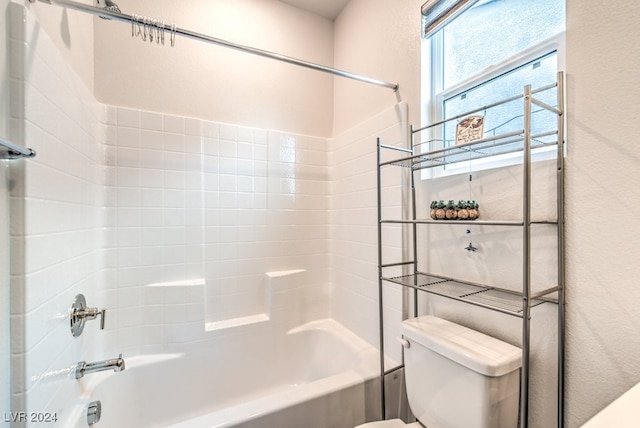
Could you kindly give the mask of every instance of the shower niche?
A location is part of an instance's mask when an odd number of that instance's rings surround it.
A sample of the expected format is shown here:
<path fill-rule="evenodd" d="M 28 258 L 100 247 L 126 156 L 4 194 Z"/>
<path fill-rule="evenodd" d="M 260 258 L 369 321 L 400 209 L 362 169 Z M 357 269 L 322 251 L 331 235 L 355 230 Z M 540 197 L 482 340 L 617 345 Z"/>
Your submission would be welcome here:
<path fill-rule="evenodd" d="M 518 332 L 518 345 L 522 350 L 522 366 L 520 380 L 520 427 L 528 427 L 530 420 L 531 326 L 532 318 L 549 314 L 555 319 L 545 325 L 557 325 L 557 355 L 546 355 L 557 372 L 557 397 L 544 397 L 557 403 L 557 427 L 563 426 L 564 365 L 564 88 L 562 71 L 554 83 L 538 88 L 524 87 L 522 93 L 421 128 L 411 128 L 411 147 L 378 140 L 377 184 L 378 194 L 378 272 L 381 350 L 390 343 L 383 316 L 387 284 L 408 291 L 409 308 L 402 317 L 415 317 L 431 309 L 430 300 L 445 301 L 453 300 L 475 306 L 474 312 L 488 310 L 507 315 L 511 328 Z M 465 141 L 455 141 L 456 125 L 467 117 L 503 107 L 509 103 L 517 103 L 516 126 L 504 132 L 497 127 L 487 130 L 487 122 L 482 136 Z M 482 215 L 475 219 L 434 219 L 430 214 L 432 201 L 446 199 L 454 194 L 459 200 L 476 200 L 482 208 Z M 469 306 L 454 304 L 452 312 Z M 392 371 L 380 364 L 382 374 Z M 495 165 L 487 172 L 487 161 Z M 533 309 L 546 306 L 541 312 Z"/>

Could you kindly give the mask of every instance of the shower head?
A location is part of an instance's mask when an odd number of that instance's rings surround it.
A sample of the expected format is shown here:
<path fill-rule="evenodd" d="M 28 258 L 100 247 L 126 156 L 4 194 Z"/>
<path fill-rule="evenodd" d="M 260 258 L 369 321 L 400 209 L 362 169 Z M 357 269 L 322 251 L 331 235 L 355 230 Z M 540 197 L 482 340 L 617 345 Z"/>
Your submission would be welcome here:
<path fill-rule="evenodd" d="M 97 6 L 101 7 L 106 10 L 113 12 L 121 13 L 121 11 L 116 3 L 111 0 L 96 0 Z M 107 16 L 100 16 L 100 18 L 105 19 L 112 19 Z"/>

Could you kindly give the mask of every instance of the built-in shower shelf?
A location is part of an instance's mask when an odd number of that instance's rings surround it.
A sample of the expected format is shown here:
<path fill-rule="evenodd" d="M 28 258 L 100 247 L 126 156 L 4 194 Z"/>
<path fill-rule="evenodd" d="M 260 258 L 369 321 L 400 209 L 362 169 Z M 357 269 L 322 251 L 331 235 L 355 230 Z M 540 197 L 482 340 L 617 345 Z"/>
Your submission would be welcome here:
<path fill-rule="evenodd" d="M 485 286 L 424 273 L 413 274 L 381 279 L 422 291 L 460 301 L 483 307 L 511 315 L 522 317 L 523 309 L 523 295 L 516 292 L 495 287 Z M 554 299 L 546 298 L 531 298 L 530 308 L 548 302 L 555 302 Z"/>

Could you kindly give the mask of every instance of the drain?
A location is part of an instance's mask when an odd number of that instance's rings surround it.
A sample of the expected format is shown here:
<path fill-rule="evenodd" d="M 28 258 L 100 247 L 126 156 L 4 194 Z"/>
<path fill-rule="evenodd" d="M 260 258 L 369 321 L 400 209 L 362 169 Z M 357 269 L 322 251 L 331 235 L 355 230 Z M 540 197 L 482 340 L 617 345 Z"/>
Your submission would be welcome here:
<path fill-rule="evenodd" d="M 92 425 L 100 421 L 102 407 L 100 401 L 94 401 L 89 404 L 87 411 L 87 424 Z"/>

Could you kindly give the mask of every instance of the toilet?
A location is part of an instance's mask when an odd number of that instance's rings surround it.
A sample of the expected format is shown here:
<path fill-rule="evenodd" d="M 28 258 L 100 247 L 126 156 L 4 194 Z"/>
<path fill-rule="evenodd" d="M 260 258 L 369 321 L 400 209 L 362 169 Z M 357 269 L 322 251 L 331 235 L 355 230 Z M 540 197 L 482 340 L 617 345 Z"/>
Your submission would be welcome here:
<path fill-rule="evenodd" d="M 407 395 L 411 410 L 419 422 L 406 424 L 399 419 L 367 423 L 355 428 L 410 428 L 425 426 L 429 428 L 514 428 L 518 426 L 519 372 L 522 354 L 521 349 L 479 332 L 433 316 L 424 316 L 403 321 L 402 327 Z"/>

